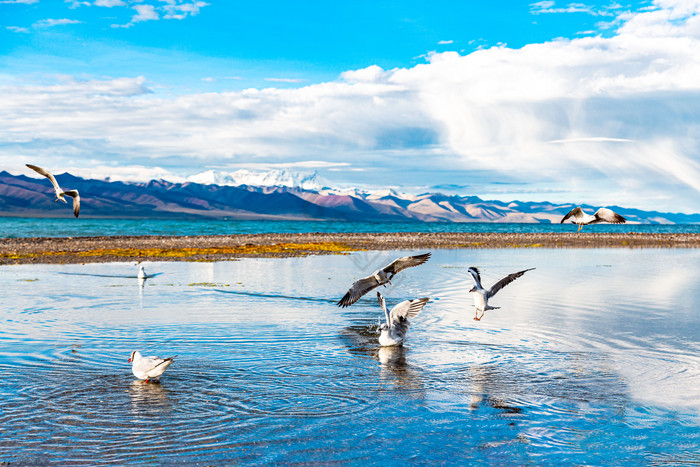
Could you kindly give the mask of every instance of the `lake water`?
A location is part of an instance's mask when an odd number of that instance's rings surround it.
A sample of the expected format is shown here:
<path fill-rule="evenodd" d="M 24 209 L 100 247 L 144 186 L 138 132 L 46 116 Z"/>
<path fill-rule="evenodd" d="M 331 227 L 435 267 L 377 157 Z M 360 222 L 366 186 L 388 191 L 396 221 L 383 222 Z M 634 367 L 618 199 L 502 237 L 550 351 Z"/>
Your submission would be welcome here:
<path fill-rule="evenodd" d="M 345 310 L 333 305 L 357 278 L 407 252 L 361 252 L 347 255 L 205 263 L 146 263 L 146 271 L 161 274 L 139 285 L 134 264 L 30 265 L 0 267 L 0 375 L 0 463 L 184 463 L 217 464 L 324 463 L 565 464 L 619 465 L 627 462 L 670 466 L 700 461 L 700 250 L 541 249 L 533 250 L 436 250 L 427 264 L 401 272 L 391 286 L 382 290 L 390 306 L 408 298 L 433 298 L 413 321 L 404 348 L 378 348 L 376 328 L 381 314 L 373 292 Z M 487 286 L 509 273 L 531 267 L 537 267 L 502 290 L 490 301 L 502 309 L 487 312 L 481 321 L 475 321 L 466 266 L 477 265 Z M 136 382 L 127 360 L 132 350 L 164 356 L 179 355 L 158 384 Z"/>
<path fill-rule="evenodd" d="M 66 217 L 62 218 L 22 218 L 0 217 L 0 238 L 100 236 L 133 235 L 216 235 L 272 233 L 345 232 L 493 232 L 516 233 L 541 232 L 575 232 L 578 227 L 572 224 L 465 223 L 384 222 L 316 221 L 275 221 L 212 219 L 99 219 Z M 584 231 L 605 232 L 691 233 L 700 233 L 700 224 L 674 225 L 598 224 L 594 226 L 584 227 Z"/>

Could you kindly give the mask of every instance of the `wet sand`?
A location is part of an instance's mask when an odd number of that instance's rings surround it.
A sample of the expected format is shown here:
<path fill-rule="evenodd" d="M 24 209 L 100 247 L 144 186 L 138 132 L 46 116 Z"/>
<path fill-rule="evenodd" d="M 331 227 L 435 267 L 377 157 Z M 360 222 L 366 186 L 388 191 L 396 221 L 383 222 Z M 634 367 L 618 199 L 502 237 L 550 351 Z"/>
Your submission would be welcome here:
<path fill-rule="evenodd" d="M 244 257 L 285 257 L 315 254 L 345 254 L 353 251 L 370 250 L 417 249 L 536 248 L 700 248 L 700 234 L 616 233 L 443 233 L 325 233 L 229 235 L 213 236 L 130 236 L 0 239 L 0 264 L 67 263 L 120 262 L 139 261 L 210 261 L 233 260 Z"/>

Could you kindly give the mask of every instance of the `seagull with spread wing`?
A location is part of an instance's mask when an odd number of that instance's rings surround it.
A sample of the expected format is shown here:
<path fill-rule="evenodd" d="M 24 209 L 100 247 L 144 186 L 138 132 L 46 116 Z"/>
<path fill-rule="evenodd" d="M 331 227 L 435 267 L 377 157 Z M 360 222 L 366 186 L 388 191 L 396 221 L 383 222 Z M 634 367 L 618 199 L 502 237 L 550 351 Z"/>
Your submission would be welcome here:
<path fill-rule="evenodd" d="M 385 300 L 381 293 L 377 291 L 377 298 L 386 318 L 386 323 L 380 326 L 380 333 L 379 342 L 381 346 L 400 346 L 405 342 L 410 323 L 408 319 L 413 318 L 419 314 L 429 300 L 429 298 L 423 298 L 403 301 L 392 308 L 390 312 L 386 308 Z"/>
<path fill-rule="evenodd" d="M 62 190 L 58 184 L 54 176 L 49 172 L 42 168 L 27 163 L 26 166 L 43 176 L 49 179 L 53 185 L 55 192 L 55 202 L 59 200 L 66 204 L 67 202 L 64 197 L 64 194 L 73 198 L 73 212 L 75 217 L 79 217 L 80 205 L 80 199 L 78 190 Z"/>
<path fill-rule="evenodd" d="M 499 308 L 501 307 L 493 307 L 488 304 L 488 300 L 492 297 L 504 287 L 523 275 L 526 272 L 536 268 L 531 268 L 510 274 L 497 282 L 488 290 L 483 288 L 481 282 L 480 274 L 477 268 L 472 266 L 468 268 L 468 271 L 474 280 L 475 286 L 470 289 L 469 292 L 474 294 L 475 315 L 474 319 L 478 321 L 482 318 L 485 311 Z M 477 317 L 478 311 L 481 311 L 481 316 Z"/>
<path fill-rule="evenodd" d="M 399 272 L 407 268 L 417 266 L 427 262 L 432 253 L 426 253 L 421 255 L 401 257 L 397 259 L 383 268 L 376 271 L 371 275 L 354 282 L 349 290 L 337 304 L 339 307 L 346 307 L 353 304 L 369 291 L 379 286 L 387 283 L 391 284 L 391 279 Z"/>
<path fill-rule="evenodd" d="M 148 382 L 149 380 L 158 381 L 158 379 L 173 362 L 176 356 L 166 358 L 162 358 L 155 356 L 144 356 L 138 351 L 133 351 L 127 362 L 132 363 L 132 373 L 138 378 Z"/>
<path fill-rule="evenodd" d="M 578 225 L 577 234 L 581 230 L 584 225 L 595 224 L 601 222 L 616 223 L 625 223 L 626 219 L 622 216 L 607 208 L 601 208 L 592 215 L 585 213 L 580 206 L 573 209 L 564 216 L 560 222 L 560 223 L 564 223 L 567 219 L 571 218 L 573 223 Z"/>

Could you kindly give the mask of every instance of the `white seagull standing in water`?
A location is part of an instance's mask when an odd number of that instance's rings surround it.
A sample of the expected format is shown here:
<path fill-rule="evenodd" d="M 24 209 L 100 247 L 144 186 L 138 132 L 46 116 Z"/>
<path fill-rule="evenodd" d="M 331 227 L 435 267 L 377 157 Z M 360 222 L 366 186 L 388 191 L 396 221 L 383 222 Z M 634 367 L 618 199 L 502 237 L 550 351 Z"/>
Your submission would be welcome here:
<path fill-rule="evenodd" d="M 391 313 L 387 310 L 384 297 L 377 291 L 378 300 L 386 318 L 386 323 L 380 326 L 380 332 L 379 342 L 381 346 L 400 346 L 405 342 L 410 323 L 408 319 L 417 316 L 422 310 L 430 298 L 423 298 L 403 301 L 392 308 Z"/>
<path fill-rule="evenodd" d="M 149 277 L 146 273 L 142 264 L 141 266 L 140 264 L 139 269 L 137 276 L 138 279 L 145 279 Z"/>
<path fill-rule="evenodd" d="M 128 362 L 132 363 L 132 372 L 137 378 L 148 381 L 150 379 L 154 381 L 158 381 L 158 379 L 173 362 L 173 361 L 176 356 L 170 357 L 164 359 L 156 356 L 142 356 L 139 351 L 133 351 L 128 361 Z"/>
<path fill-rule="evenodd" d="M 402 257 L 397 259 L 383 268 L 376 271 L 369 276 L 358 280 L 354 282 L 349 290 L 337 304 L 340 307 L 346 307 L 353 304 L 369 291 L 379 286 L 387 283 L 391 284 L 391 279 L 399 272 L 407 268 L 417 266 L 427 262 L 432 253 L 426 253 L 421 255 Z"/>
<path fill-rule="evenodd" d="M 75 217 L 79 217 L 80 205 L 80 199 L 78 191 L 74 189 L 65 191 L 61 189 L 53 175 L 44 169 L 27 163 L 26 166 L 49 179 L 53 185 L 55 192 L 55 202 L 60 200 L 64 203 L 67 203 L 63 195 L 67 195 L 73 198 L 73 212 Z"/>
<path fill-rule="evenodd" d="M 626 219 L 622 216 L 607 208 L 601 208 L 593 215 L 588 214 L 583 211 L 581 207 L 576 207 L 566 214 L 559 223 L 564 223 L 567 219 L 572 218 L 572 223 L 578 224 L 577 234 L 581 230 L 584 225 L 595 224 L 600 222 L 617 223 L 625 223 Z"/>
<path fill-rule="evenodd" d="M 501 307 L 493 307 L 488 304 L 488 300 L 504 287 L 512 282 L 526 272 L 535 268 L 526 269 L 509 275 L 495 283 L 491 288 L 487 290 L 482 287 L 481 282 L 480 273 L 476 267 L 469 267 L 468 270 L 474 280 L 475 286 L 470 289 L 469 292 L 474 294 L 474 304 L 476 309 L 474 319 L 478 321 L 482 318 L 484 313 L 487 310 L 498 309 Z M 482 312 L 481 316 L 477 317 L 478 311 Z"/>

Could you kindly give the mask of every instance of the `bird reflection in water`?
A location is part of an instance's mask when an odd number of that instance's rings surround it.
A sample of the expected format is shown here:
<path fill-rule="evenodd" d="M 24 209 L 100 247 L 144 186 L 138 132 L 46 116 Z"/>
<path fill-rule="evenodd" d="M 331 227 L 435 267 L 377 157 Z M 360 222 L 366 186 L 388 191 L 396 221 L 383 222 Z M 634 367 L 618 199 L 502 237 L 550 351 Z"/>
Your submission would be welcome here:
<path fill-rule="evenodd" d="M 469 385 L 470 393 L 470 409 L 477 410 L 485 406 L 501 411 L 508 414 L 521 414 L 522 408 L 514 406 L 508 402 L 502 394 L 518 394 L 517 388 L 508 386 L 516 384 L 498 371 L 494 366 L 487 365 L 485 366 L 474 366 L 468 369 L 468 378 L 472 384 Z"/>
<path fill-rule="evenodd" d="M 420 368 L 411 366 L 407 357 L 411 350 L 403 346 L 379 346 L 378 337 L 380 331 L 378 323 L 373 324 L 349 326 L 342 331 L 341 336 L 350 353 L 362 357 L 378 360 L 380 369 L 380 376 L 399 388 L 408 390 L 412 392 L 425 392 L 423 377 Z"/>
<path fill-rule="evenodd" d="M 169 397 L 169 392 L 161 382 L 147 382 L 143 380 L 134 380 L 131 385 L 128 391 L 133 408 L 139 412 L 145 414 L 156 412 L 172 411 L 172 403 Z"/>

